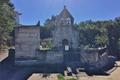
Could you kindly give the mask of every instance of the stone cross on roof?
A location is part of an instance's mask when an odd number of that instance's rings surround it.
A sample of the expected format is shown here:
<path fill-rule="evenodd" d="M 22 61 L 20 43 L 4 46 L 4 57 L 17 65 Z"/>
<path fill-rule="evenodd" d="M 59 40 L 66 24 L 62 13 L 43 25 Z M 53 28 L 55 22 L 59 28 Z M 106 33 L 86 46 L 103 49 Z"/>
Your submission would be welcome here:
<path fill-rule="evenodd" d="M 66 8 L 66 5 L 64 5 L 64 8 Z"/>

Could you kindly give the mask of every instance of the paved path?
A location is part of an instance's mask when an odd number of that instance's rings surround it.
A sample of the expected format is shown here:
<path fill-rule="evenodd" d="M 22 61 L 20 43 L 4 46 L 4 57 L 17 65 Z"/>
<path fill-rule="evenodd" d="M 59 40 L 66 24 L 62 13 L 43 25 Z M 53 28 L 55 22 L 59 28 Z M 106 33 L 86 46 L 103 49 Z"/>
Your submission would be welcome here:
<path fill-rule="evenodd" d="M 0 62 L 4 60 L 4 59 L 8 57 L 8 51 L 6 50 L 5 52 L 1 52 L 0 55 Z"/>

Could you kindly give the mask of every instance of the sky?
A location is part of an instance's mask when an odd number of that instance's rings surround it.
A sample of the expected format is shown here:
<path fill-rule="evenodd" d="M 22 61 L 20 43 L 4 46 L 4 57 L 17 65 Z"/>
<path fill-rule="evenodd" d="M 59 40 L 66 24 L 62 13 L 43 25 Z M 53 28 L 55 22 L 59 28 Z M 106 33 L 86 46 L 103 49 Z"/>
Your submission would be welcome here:
<path fill-rule="evenodd" d="M 11 0 L 11 1 L 14 5 L 15 6 L 15 10 L 23 14 L 20 17 L 20 23 L 24 25 L 32 25 L 37 24 L 37 23 L 40 19 L 41 24 L 43 25 L 46 19 L 51 18 L 52 15 L 58 15 L 63 9 L 65 4 L 67 7 L 67 8 L 74 18 L 75 19 L 75 23 L 78 23 L 82 21 L 91 20 L 95 21 L 98 20 L 105 20 L 114 19 L 116 17 L 120 17 L 120 0 Z"/>

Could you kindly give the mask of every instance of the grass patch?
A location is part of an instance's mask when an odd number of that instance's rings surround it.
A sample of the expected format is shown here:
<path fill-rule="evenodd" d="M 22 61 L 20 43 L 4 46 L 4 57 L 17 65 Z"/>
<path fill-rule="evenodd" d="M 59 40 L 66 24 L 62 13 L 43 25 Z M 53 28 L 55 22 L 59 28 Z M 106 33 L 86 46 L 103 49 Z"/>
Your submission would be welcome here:
<path fill-rule="evenodd" d="M 64 76 L 60 74 L 60 75 L 57 76 L 58 80 L 65 80 Z M 71 79 L 65 79 L 68 80 L 78 80 L 74 78 L 69 78 Z"/>
<path fill-rule="evenodd" d="M 58 80 L 65 80 L 63 75 L 59 75 L 57 76 Z"/>

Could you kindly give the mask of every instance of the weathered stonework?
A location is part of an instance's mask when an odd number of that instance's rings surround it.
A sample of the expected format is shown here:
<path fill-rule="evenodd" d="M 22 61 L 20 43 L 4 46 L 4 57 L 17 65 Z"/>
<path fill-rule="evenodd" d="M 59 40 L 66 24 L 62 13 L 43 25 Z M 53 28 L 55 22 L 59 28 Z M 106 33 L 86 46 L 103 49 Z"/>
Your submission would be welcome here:
<path fill-rule="evenodd" d="M 55 27 L 53 31 L 52 32 L 53 42 L 53 46 L 56 47 L 62 47 L 66 45 L 67 45 L 71 48 L 75 49 L 78 48 L 79 44 L 79 31 L 73 26 L 74 22 L 74 18 L 72 16 L 66 8 L 65 6 L 63 10 L 57 17 L 56 15 L 55 26 Z M 64 42 L 65 40 L 65 44 Z"/>
<path fill-rule="evenodd" d="M 62 51 L 58 52 L 59 51 L 55 52 L 52 51 L 48 52 L 48 53 L 46 57 L 46 62 L 49 64 L 62 63 L 63 63 L 63 57 L 64 57 L 62 53 L 60 52 Z"/>
<path fill-rule="evenodd" d="M 37 51 L 36 55 L 36 59 L 40 62 L 38 63 L 41 63 L 44 64 L 42 63 L 47 64 L 62 64 L 64 61 L 63 57 L 64 59 L 64 55 L 62 51 L 59 51 L 49 50 L 47 51 Z"/>
<path fill-rule="evenodd" d="M 36 49 L 38 49 L 40 45 L 40 28 L 35 26 L 19 26 L 21 27 L 16 27 L 15 30 L 15 51 L 16 55 L 15 53 L 15 58 L 26 58 L 27 57 L 34 58 L 35 56 Z"/>
<path fill-rule="evenodd" d="M 53 66 L 55 67 L 53 69 L 59 66 L 62 66 L 63 69 L 67 67 L 77 68 L 78 67 L 85 68 L 91 70 L 95 70 L 104 68 L 109 62 L 109 58 L 107 54 L 108 53 L 99 54 L 99 51 L 89 50 L 82 50 L 78 49 L 79 45 L 79 31 L 73 26 L 74 22 L 74 19 L 66 8 L 65 6 L 63 10 L 58 16 L 55 17 L 55 26 L 53 30 L 52 31 L 52 38 L 53 46 L 54 48 L 50 50 L 43 50 L 43 51 L 39 49 L 40 47 L 40 35 L 43 35 L 41 34 L 40 33 L 40 27 L 34 26 L 20 26 L 15 28 L 15 63 L 18 65 L 27 65 L 27 66 L 31 65 L 38 66 L 44 65 L 46 66 L 48 70 L 48 65 Z M 69 46 L 70 49 L 68 50 L 64 50 L 62 49 L 66 47 L 66 45 Z"/>

